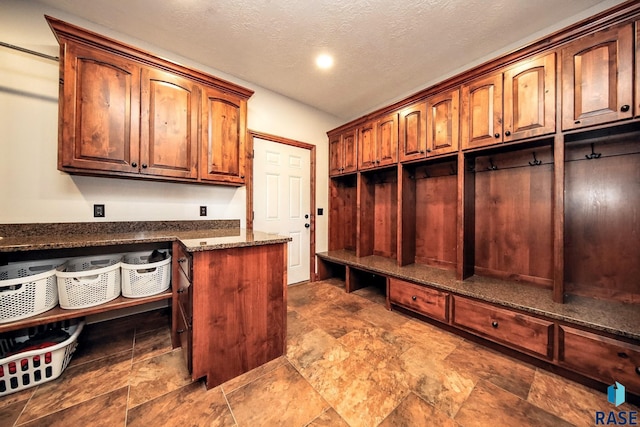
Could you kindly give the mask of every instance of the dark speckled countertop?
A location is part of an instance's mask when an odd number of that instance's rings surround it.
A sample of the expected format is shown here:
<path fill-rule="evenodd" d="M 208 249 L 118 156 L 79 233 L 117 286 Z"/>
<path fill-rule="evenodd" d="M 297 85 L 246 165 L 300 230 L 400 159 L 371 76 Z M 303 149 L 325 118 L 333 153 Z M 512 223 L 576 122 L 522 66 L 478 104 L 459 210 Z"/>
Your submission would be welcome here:
<path fill-rule="evenodd" d="M 640 306 L 638 305 L 599 300 L 571 295 L 566 296 L 564 304 L 553 302 L 551 290 L 531 285 L 479 276 L 473 276 L 463 281 L 456 280 L 454 272 L 416 264 L 400 267 L 394 260 L 378 256 L 356 257 L 353 251 L 340 250 L 320 253 L 316 254 L 322 259 L 340 264 L 344 264 L 372 272 L 434 287 L 441 290 L 475 298 L 502 306 L 516 309 L 553 319 L 587 327 L 625 337 L 640 340 Z"/>
<path fill-rule="evenodd" d="M 131 244 L 181 241 L 188 251 L 198 251 L 283 243 L 289 242 L 290 238 L 263 232 L 240 229 L 240 220 L 210 220 L 206 221 L 155 221 L 121 222 L 69 223 L 10 224 L 0 224 L 0 252 L 21 252 L 39 250 L 80 248 Z"/>

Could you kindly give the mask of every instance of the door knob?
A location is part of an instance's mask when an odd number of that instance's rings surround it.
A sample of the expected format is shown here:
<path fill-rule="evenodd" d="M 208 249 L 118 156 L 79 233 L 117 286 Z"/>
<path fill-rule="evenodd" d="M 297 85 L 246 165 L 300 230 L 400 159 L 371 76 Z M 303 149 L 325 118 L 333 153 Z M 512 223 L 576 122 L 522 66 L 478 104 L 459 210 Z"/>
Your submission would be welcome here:
<path fill-rule="evenodd" d="M 309 215 L 307 214 L 305 214 L 305 219 L 308 219 L 309 217 Z"/>
<path fill-rule="evenodd" d="M 310 228 L 310 224 L 309 223 L 305 223 L 305 228 Z"/>

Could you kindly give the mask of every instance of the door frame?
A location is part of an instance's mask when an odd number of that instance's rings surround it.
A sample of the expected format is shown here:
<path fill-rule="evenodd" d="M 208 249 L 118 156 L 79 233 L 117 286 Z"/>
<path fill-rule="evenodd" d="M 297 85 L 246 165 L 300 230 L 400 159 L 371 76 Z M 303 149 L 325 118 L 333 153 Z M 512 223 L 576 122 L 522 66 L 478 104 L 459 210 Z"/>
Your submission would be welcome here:
<path fill-rule="evenodd" d="M 254 148 L 254 138 L 257 138 L 273 142 L 305 149 L 310 151 L 310 222 L 310 258 L 309 262 L 310 272 L 310 282 L 316 281 L 315 262 L 315 223 L 316 201 L 316 146 L 311 144 L 251 130 L 248 130 L 247 146 L 247 168 L 245 169 L 246 181 L 246 229 L 253 230 L 254 209 L 253 190 L 253 170 Z"/>

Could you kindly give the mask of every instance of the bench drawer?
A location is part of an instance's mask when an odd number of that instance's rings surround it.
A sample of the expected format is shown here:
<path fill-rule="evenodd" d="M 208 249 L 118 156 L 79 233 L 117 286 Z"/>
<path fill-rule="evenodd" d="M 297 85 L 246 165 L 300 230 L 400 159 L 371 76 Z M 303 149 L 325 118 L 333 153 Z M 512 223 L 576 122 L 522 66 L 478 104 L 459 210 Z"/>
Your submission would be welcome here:
<path fill-rule="evenodd" d="M 516 312 L 495 307 L 491 305 L 460 297 L 455 297 L 452 323 L 456 326 L 505 345 L 551 360 L 553 356 L 553 323 Z"/>
<path fill-rule="evenodd" d="M 422 286 L 394 278 L 389 278 L 389 296 L 390 302 L 435 319 L 447 322 L 448 318 L 448 310 L 449 294 Z"/>
<path fill-rule="evenodd" d="M 633 344 L 562 325 L 559 334 L 560 342 L 559 363 L 564 366 L 607 384 L 612 384 L 616 381 L 624 385 L 627 390 L 636 394 L 640 394 L 640 345 Z"/>

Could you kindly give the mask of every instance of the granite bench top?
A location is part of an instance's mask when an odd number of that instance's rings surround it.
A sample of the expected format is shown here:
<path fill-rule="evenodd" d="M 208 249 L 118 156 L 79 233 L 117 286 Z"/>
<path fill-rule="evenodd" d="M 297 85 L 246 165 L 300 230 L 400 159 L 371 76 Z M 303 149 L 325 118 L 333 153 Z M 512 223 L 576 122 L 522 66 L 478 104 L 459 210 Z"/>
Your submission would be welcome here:
<path fill-rule="evenodd" d="M 321 259 L 389 277 L 393 277 L 419 284 L 423 284 L 440 290 L 474 298 L 501 306 L 511 308 L 557 320 L 598 330 L 633 339 L 640 340 L 640 305 L 600 300 L 572 295 L 566 295 L 564 304 L 553 302 L 552 291 L 538 286 L 474 275 L 464 281 L 456 280 L 454 272 L 417 264 L 399 267 L 395 260 L 378 256 L 356 257 L 353 251 L 340 250 L 316 253 Z"/>
<path fill-rule="evenodd" d="M 211 221 L 159 221 L 79 223 L 7 224 L 0 224 L 0 253 L 56 249 L 63 249 L 132 244 L 180 241 L 188 252 L 285 243 L 291 238 L 270 233 L 241 229 L 239 220 L 213 220 Z"/>

